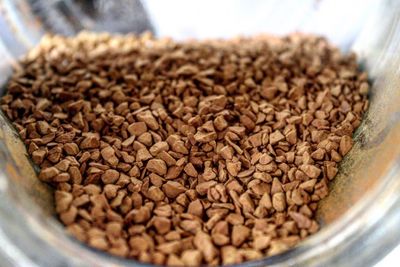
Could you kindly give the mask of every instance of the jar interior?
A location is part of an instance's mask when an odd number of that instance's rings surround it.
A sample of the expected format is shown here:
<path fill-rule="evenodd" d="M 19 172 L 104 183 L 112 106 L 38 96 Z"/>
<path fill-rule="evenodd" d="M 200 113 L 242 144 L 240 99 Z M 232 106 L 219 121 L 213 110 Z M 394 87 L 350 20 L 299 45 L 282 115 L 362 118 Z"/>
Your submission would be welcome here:
<path fill-rule="evenodd" d="M 360 67 L 369 73 L 371 82 L 370 105 L 361 125 L 354 135 L 355 144 L 353 148 L 340 164 L 339 173 L 330 185 L 330 194 L 319 203 L 317 218 L 324 229 L 343 216 L 381 183 L 385 181 L 387 174 L 395 163 L 400 152 L 400 133 L 399 118 L 400 90 L 396 90 L 400 81 L 397 68 L 400 62 L 400 57 L 397 52 L 400 35 L 397 24 L 390 19 L 395 12 L 390 4 L 378 7 L 375 1 L 331 1 L 321 2 L 307 1 L 297 2 L 293 8 L 293 1 L 255 1 L 251 4 L 242 0 L 241 5 L 225 1 L 204 1 L 195 3 L 176 0 L 161 3 L 157 1 L 144 1 L 139 13 L 146 11 L 148 15 L 142 15 L 141 26 L 129 28 L 128 25 L 111 27 L 100 13 L 92 10 L 96 6 L 106 5 L 106 1 L 89 1 L 88 6 L 71 7 L 65 6 L 60 10 L 71 8 L 69 16 L 82 15 L 80 25 L 75 24 L 63 30 L 54 25 L 53 31 L 70 34 L 83 28 L 99 31 L 113 31 L 117 28 L 119 32 L 154 30 L 158 36 L 170 36 L 177 39 L 193 38 L 228 37 L 238 34 L 252 35 L 264 32 L 278 34 L 300 31 L 323 34 L 345 52 L 351 51 L 357 53 Z M 1 112 L 0 119 L 0 136 L 2 175 L 0 182 L 0 190 L 15 208 L 15 214 L 22 214 L 26 221 L 16 223 L 15 227 L 27 227 L 33 232 L 40 231 L 43 240 L 39 242 L 58 244 L 63 240 L 69 240 L 64 247 L 70 253 L 81 254 L 80 249 L 95 253 L 90 249 L 69 238 L 54 215 L 52 188 L 38 180 L 36 176 L 37 169 L 28 157 L 25 147 L 7 118 Z M 3 94 L 6 82 L 14 67 L 18 67 L 15 59 L 40 40 L 39 37 L 47 31 L 46 23 L 35 25 L 34 32 L 21 38 L 22 30 L 34 15 L 25 18 L 19 25 L 21 32 L 13 33 L 1 32 L 1 36 L 13 36 L 0 42 L 0 53 L 5 59 L 0 65 L 2 75 L 0 87 Z M 229 10 L 229 14 L 225 20 L 220 18 L 222 10 Z M 17 48 L 10 48 L 13 42 L 19 43 Z M 83 16 L 79 10 L 89 10 Z M 19 5 L 26 1 L 14 1 Z M 173 21 L 170 16 L 177 16 Z"/>

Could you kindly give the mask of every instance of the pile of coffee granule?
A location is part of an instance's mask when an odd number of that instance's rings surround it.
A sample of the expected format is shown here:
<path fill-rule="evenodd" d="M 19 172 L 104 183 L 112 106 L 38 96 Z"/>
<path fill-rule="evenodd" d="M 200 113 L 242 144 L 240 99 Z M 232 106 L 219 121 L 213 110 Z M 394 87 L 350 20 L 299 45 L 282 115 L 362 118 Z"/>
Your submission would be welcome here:
<path fill-rule="evenodd" d="M 12 121 L 26 145 L 32 161 L 40 167 L 39 178 L 55 187 L 55 208 L 59 218 L 73 236 L 92 247 L 120 256 L 150 263 L 183 266 L 233 264 L 277 254 L 290 248 L 320 229 L 315 217 L 318 201 L 328 195 L 328 182 L 336 176 L 339 163 L 352 146 L 352 135 L 368 105 L 367 96 L 369 87 L 366 73 L 359 73 L 354 55 L 344 55 L 321 37 L 295 34 L 280 38 L 271 36 L 217 40 L 176 42 L 170 39 L 155 39 L 149 34 L 138 36 L 112 36 L 105 34 L 82 33 L 75 37 L 48 36 L 23 59 L 8 84 L 8 90 L 1 102 L 1 108 Z"/>

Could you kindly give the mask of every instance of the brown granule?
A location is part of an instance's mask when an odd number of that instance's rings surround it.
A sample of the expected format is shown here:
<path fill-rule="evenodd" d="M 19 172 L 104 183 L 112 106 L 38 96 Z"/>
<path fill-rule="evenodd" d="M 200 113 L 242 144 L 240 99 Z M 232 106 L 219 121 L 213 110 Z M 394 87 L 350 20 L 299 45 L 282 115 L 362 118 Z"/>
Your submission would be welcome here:
<path fill-rule="evenodd" d="M 38 178 L 54 186 L 56 211 L 61 221 L 73 236 L 93 247 L 116 255 L 150 263 L 183 266 L 232 264 L 277 254 L 294 246 L 320 228 L 315 219 L 316 203 L 328 194 L 328 182 L 336 176 L 339 163 L 352 147 L 352 135 L 368 105 L 367 96 L 368 90 L 367 75 L 358 71 L 354 55 L 343 55 L 320 37 L 296 34 L 280 38 L 268 36 L 227 40 L 194 41 L 178 43 L 168 39 L 154 39 L 147 34 L 140 36 L 110 36 L 106 34 L 83 33 L 71 38 L 49 35 L 21 61 L 21 66 L 13 75 L 1 103 L 2 110 L 14 123 L 34 163 L 41 167 Z"/>

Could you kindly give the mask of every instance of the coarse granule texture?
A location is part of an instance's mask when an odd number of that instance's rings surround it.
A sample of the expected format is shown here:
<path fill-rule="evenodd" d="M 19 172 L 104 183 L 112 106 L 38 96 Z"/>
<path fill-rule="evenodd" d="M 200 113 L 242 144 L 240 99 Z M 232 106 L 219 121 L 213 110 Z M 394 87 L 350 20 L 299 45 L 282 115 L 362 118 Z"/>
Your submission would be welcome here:
<path fill-rule="evenodd" d="M 328 194 L 328 182 L 335 177 L 339 163 L 352 146 L 352 135 L 368 105 L 367 96 L 368 90 L 367 75 L 358 71 L 354 55 L 343 55 L 320 37 L 296 34 L 281 38 L 266 36 L 228 40 L 191 41 L 178 43 L 168 39 L 154 39 L 147 34 L 140 36 L 111 36 L 104 34 L 83 33 L 74 38 L 48 36 L 23 59 L 9 82 L 7 94 L 2 98 L 1 108 L 14 124 L 25 143 L 34 163 L 41 167 L 38 178 L 55 186 L 55 207 L 60 219 L 70 233 L 90 246 L 123 257 L 133 258 L 143 262 L 180 266 L 232 264 L 276 254 L 289 249 L 320 228 L 314 218 L 318 201 Z"/>

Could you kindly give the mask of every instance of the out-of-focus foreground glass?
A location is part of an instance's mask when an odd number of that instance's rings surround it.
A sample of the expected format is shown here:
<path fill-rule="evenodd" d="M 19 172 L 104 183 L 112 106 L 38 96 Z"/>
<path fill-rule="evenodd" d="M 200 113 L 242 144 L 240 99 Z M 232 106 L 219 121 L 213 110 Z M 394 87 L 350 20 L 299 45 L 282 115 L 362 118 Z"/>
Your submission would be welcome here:
<path fill-rule="evenodd" d="M 322 34 L 345 51 L 357 52 L 360 66 L 369 72 L 373 86 L 370 98 L 370 108 L 355 135 L 355 146 L 342 162 L 338 176 L 331 185 L 331 194 L 319 204 L 318 219 L 323 226 L 321 231 L 288 252 L 262 260 L 243 264 L 241 266 L 370 266 L 385 255 L 400 239 L 400 119 L 400 1 L 355 0 L 351 1 L 316 0 L 293 1 L 289 0 L 219 1 L 185 1 L 181 0 L 155 1 L 122 0 L 118 1 L 96 0 L 85 1 L 71 0 L 36 1 L 32 0 L 0 0 L 0 87 L 3 93 L 5 84 L 13 68 L 19 68 L 16 59 L 37 43 L 45 33 L 50 32 L 72 35 L 81 30 L 117 32 L 121 33 L 151 31 L 160 36 L 170 36 L 177 39 L 227 37 L 264 33 L 284 34 L 295 31 L 301 31 Z M 23 145 L 5 117 L 0 114 L 0 261 L 2 266 L 145 266 L 137 262 L 118 258 L 91 249 L 69 237 L 53 214 L 51 188 L 38 181 Z"/>

